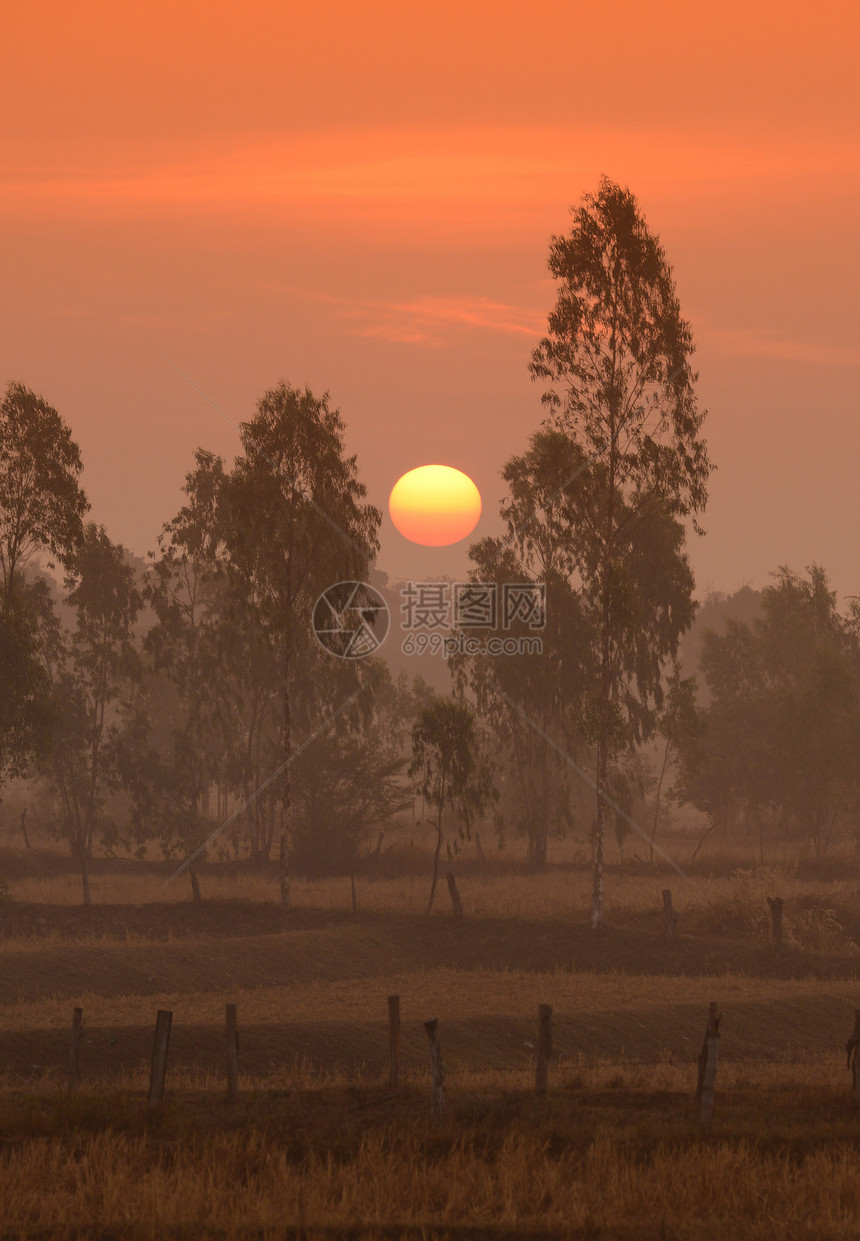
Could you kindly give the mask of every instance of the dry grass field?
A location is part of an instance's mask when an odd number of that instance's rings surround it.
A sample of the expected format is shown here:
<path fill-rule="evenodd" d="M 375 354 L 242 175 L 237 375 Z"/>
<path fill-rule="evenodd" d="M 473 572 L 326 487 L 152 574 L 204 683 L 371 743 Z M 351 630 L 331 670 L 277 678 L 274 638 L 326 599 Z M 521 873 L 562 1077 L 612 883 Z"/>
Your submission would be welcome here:
<path fill-rule="evenodd" d="M 0 1237 L 602 1238 L 856 1238 L 860 1233 L 860 1108 L 855 1109 L 843 1049 L 860 1002 L 860 875 L 852 865 L 824 874 L 794 863 L 762 870 L 745 857 L 692 872 L 695 889 L 674 874 L 625 863 L 607 874 L 607 921 L 597 934 L 588 927 L 589 875 L 570 863 L 536 874 L 495 860 L 457 868 L 466 917 L 453 918 L 443 885 L 434 915 L 423 916 L 428 877 L 420 870 L 358 879 L 355 913 L 348 880 L 291 881 L 291 908 L 279 907 L 275 874 L 201 867 L 202 902 L 191 902 L 186 876 L 164 889 L 165 866 L 95 863 L 92 907 L 80 906 L 79 880 L 57 857 L 0 854 L 12 898 L 0 908 Z M 710 1000 L 724 1012 L 714 1120 L 703 1127 L 694 1095 L 697 1061 Z M 166 1100 L 155 1110 L 145 1104 L 155 1015 L 173 1011 Z M 428 1046 L 422 1022 L 439 1017 L 449 1110 L 443 1121 L 430 1120 Z M 552 1004 L 554 1048 L 547 1098 L 533 1096 L 535 1022 L 539 1003 Z M 225 1098 L 224 1004 L 238 1005 L 240 1100 Z M 387 1085 L 387 995 L 402 997 L 402 1083 L 396 1090 Z M 80 1087 L 68 1093 L 70 1024 L 75 1005 L 84 1012 Z M 681 920 L 676 944 L 663 941 L 659 893 L 670 885 Z M 767 895 L 785 899 L 786 943 L 770 943 Z"/>

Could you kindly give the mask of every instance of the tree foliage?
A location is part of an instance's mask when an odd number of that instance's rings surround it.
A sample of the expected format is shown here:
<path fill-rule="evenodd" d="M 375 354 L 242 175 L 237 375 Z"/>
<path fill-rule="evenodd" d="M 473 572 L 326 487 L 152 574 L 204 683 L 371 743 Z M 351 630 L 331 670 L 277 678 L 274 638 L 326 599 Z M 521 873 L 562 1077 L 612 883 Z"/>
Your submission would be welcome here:
<path fill-rule="evenodd" d="M 45 634 L 51 623 L 53 605 L 50 588 L 44 578 L 22 578 L 0 608 L 0 664 L 3 674 L 0 690 L 0 790 L 10 778 L 25 776 L 44 755 L 49 744 L 52 716 L 51 686 L 43 656 Z"/>
<path fill-rule="evenodd" d="M 0 408 L 0 585 L 3 601 L 12 593 L 18 576 L 37 551 L 46 550 L 67 569 L 71 568 L 83 533 L 83 518 L 89 506 L 79 483 L 82 466 L 80 453 L 68 427 L 54 408 L 22 384 L 9 383 Z"/>
<path fill-rule="evenodd" d="M 320 399 L 282 383 L 262 396 L 255 418 L 241 427 L 244 455 L 238 459 L 225 488 L 225 544 L 230 567 L 242 595 L 249 602 L 277 660 L 280 691 L 279 716 L 281 763 L 291 759 L 295 702 L 319 704 L 311 671 L 319 655 L 312 633 L 312 609 L 320 593 L 341 580 L 366 580 L 370 559 L 378 549 L 379 510 L 363 502 L 367 490 L 357 477 L 356 456 L 345 456 L 344 424 L 338 411 L 329 407 L 327 394 Z M 342 664 L 324 679 L 332 698 L 342 701 L 357 684 L 355 670 Z M 279 783 L 283 828 L 287 828 L 290 797 L 290 768 L 286 767 Z"/>
<path fill-rule="evenodd" d="M 365 580 L 380 518 L 379 511 L 363 503 L 365 488 L 357 478 L 356 459 L 345 455 L 343 421 L 327 402 L 282 383 L 261 398 L 255 418 L 241 426 L 243 453 L 229 471 L 215 454 L 199 451 L 185 485 L 186 504 L 163 530 L 147 593 L 157 618 L 146 639 L 155 673 L 173 686 L 165 697 L 165 687 L 150 681 L 148 717 L 168 716 L 169 728 L 150 728 L 148 744 L 144 744 L 136 797 L 139 832 L 154 824 L 166 847 L 198 845 L 207 831 L 206 801 L 213 783 L 245 807 L 242 817 L 252 858 L 268 858 L 276 831 L 288 832 L 294 734 L 309 736 L 361 683 L 351 662 L 328 659 L 313 637 L 311 621 L 314 604 L 322 591 L 344 579 Z M 280 769 L 279 779 L 266 783 Z"/>
<path fill-rule="evenodd" d="M 678 795 L 708 813 L 714 827 L 742 819 L 759 831 L 761 851 L 767 826 L 784 838 L 805 837 L 818 857 L 825 854 L 838 830 L 854 820 L 860 798 L 860 611 L 854 602 L 847 616 L 840 613 L 823 569 L 812 564 L 804 579 L 783 566 L 762 596 L 762 617 L 749 623 L 727 620 L 722 634 L 710 629 L 704 636 L 700 664 L 710 697 L 709 705 L 698 713 L 696 726 L 676 729 L 680 760 Z"/>
<path fill-rule="evenodd" d="M 45 770 L 60 807 L 59 830 L 81 868 L 85 904 L 89 902 L 88 866 L 97 829 L 105 843 L 113 839 L 114 826 L 104 815 L 105 793 L 119 787 L 122 769 L 121 754 L 124 725 L 124 708 L 139 671 L 139 659 L 134 643 L 134 627 L 142 602 L 134 569 L 127 563 L 123 547 L 112 544 L 102 526 L 87 524 L 74 566 L 75 583 L 67 599 L 75 614 L 75 630 L 68 636 L 57 622 L 46 649 L 54 708 L 53 730 Z"/>
<path fill-rule="evenodd" d="M 490 768 L 481 747 L 474 714 L 466 703 L 450 698 L 436 697 L 422 709 L 412 731 L 413 755 L 408 774 L 416 780 L 418 790 L 427 804 L 436 810 L 434 864 L 427 913 L 432 909 L 438 877 L 438 867 L 444 836 L 444 816 L 446 808 L 453 814 L 455 823 L 454 840 L 467 836 L 475 816 L 483 812 L 495 794 Z"/>
<path fill-rule="evenodd" d="M 689 360 L 694 350 L 689 324 L 682 318 L 670 266 L 659 240 L 650 233 L 632 194 L 604 178 L 596 195 L 587 195 L 574 214 L 570 234 L 553 238 L 548 265 L 559 287 L 547 334 L 533 354 L 530 373 L 546 385 L 542 399 L 549 412 L 548 431 L 534 437 L 528 457 L 513 470 L 527 482 L 524 495 L 537 483 L 532 502 L 541 519 L 517 525 L 513 542 L 522 556 L 544 555 L 557 543 L 564 550 L 552 553 L 567 578 L 577 583 L 589 640 L 587 650 L 570 651 L 568 658 L 586 659 L 594 677 L 585 702 L 585 723 L 595 745 L 597 797 L 593 833 L 594 875 L 591 924 L 598 926 L 603 917 L 603 845 L 611 762 L 624 746 L 651 734 L 662 696 L 661 673 L 693 616 L 692 577 L 684 550 L 684 519 L 691 518 L 694 528 L 706 502 L 709 465 Z M 560 490 L 552 488 L 561 460 L 570 471 Z"/>
<path fill-rule="evenodd" d="M 82 519 L 89 505 L 79 483 L 82 466 L 80 453 L 68 427 L 54 408 L 20 383 L 10 382 L 0 405 L 0 664 L 4 675 L 0 691 L 0 788 L 8 777 L 25 773 L 47 743 L 51 704 L 41 648 L 42 635 L 50 614 L 50 592 L 47 584 L 26 574 L 36 554 L 42 551 L 57 559 L 67 570 L 72 566 L 83 532 Z"/>
<path fill-rule="evenodd" d="M 543 628 L 532 629 L 527 618 L 513 618 L 504 636 L 516 639 L 539 637 L 542 649 L 539 655 L 526 647 L 517 653 L 495 656 L 487 652 L 453 657 L 450 662 L 459 690 L 469 687 L 479 715 L 489 723 L 500 746 L 496 758 L 500 794 L 495 818 L 499 839 L 504 839 L 509 828 L 526 838 L 528 859 L 539 868 L 546 863 L 548 839 L 562 835 L 574 825 L 577 790 L 571 779 L 572 769 L 546 741 L 547 735 L 569 755 L 579 756 L 586 745 L 582 725 L 586 670 L 584 662 L 563 658 L 570 645 L 583 646 L 582 631 L 584 620 L 579 598 L 560 569 L 561 539 L 544 538 L 546 530 L 538 517 L 533 534 L 540 550 L 524 552 L 522 562 L 501 538 L 486 538 L 469 550 L 474 567 L 468 576 L 474 581 L 492 585 L 498 594 L 506 584 L 544 585 L 550 603 Z M 521 507 L 534 517 L 527 503 L 525 480 L 514 459 L 502 473 L 513 489 L 522 487 Z M 502 507 L 510 534 L 516 529 L 520 506 L 513 501 Z"/>

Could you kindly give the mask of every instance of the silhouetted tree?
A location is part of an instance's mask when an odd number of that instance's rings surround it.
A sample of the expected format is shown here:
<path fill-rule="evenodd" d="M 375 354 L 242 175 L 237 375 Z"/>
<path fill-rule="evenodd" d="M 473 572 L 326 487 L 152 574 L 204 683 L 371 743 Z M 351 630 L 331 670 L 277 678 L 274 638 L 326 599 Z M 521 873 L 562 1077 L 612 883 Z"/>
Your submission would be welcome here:
<path fill-rule="evenodd" d="M 436 809 L 436 837 L 432 882 L 426 913 L 431 912 L 438 878 L 438 867 L 444 836 L 443 817 L 447 807 L 455 815 L 456 837 L 467 835 L 476 815 L 482 813 L 495 793 L 488 764 L 482 753 L 473 712 L 466 703 L 438 697 L 421 710 L 412 732 L 413 756 L 409 771 L 427 804 Z"/>
<path fill-rule="evenodd" d="M 166 853 L 199 845 L 210 827 L 209 802 L 212 785 L 247 799 L 278 762 L 277 727 L 277 661 L 258 618 L 254 599 L 247 596 L 227 554 L 229 516 L 224 499 L 228 478 L 220 458 L 201 449 L 183 488 L 187 501 L 159 537 L 159 552 L 148 575 L 146 594 L 157 620 L 146 635 L 145 647 L 152 665 L 138 700 L 137 746 L 128 775 L 133 790 L 136 831 L 139 837 L 158 836 Z M 251 857 L 266 855 L 271 844 L 273 799 L 265 794 L 253 798 L 246 813 Z"/>
<path fill-rule="evenodd" d="M 267 858 L 278 822 L 286 830 L 294 730 L 304 736 L 314 731 L 360 684 L 354 662 L 329 657 L 313 638 L 312 612 L 320 593 L 342 580 L 366 580 L 369 555 L 377 549 L 378 510 L 362 503 L 366 488 L 358 481 L 355 457 L 345 457 L 342 419 L 326 402 L 282 384 L 263 396 L 255 418 L 241 427 L 244 453 L 229 472 L 216 455 L 200 450 L 185 485 L 186 504 L 163 530 L 147 593 L 158 618 L 146 640 L 156 671 L 168 678 L 176 692 L 169 731 L 140 728 L 142 761 L 137 764 L 135 802 L 138 833 L 154 825 L 169 850 L 172 841 L 186 847 L 203 840 L 206 801 L 213 781 L 244 803 L 251 857 Z M 273 773 L 283 767 L 282 775 L 260 791 Z M 151 682 L 150 695 L 163 691 Z M 144 709 L 153 725 L 156 712 Z"/>
<path fill-rule="evenodd" d="M 854 601 L 848 615 L 841 615 L 823 569 L 813 564 L 804 580 L 784 566 L 762 594 L 762 617 L 747 624 L 729 619 L 722 633 L 705 632 L 700 662 L 710 696 L 709 705 L 699 713 L 696 729 L 677 730 L 680 764 L 678 795 L 707 813 L 715 826 L 740 813 L 757 828 L 762 859 L 765 827 L 770 822 L 781 835 L 807 837 L 817 857 L 826 853 L 838 825 L 852 820 L 860 805 L 860 766 L 856 760 L 860 741 L 860 609 Z"/>
<path fill-rule="evenodd" d="M 320 689 L 309 669 L 320 653 L 312 633 L 312 610 L 320 593 L 342 580 L 366 581 L 370 560 L 378 549 L 379 510 L 363 502 L 367 490 L 358 479 L 355 456 L 345 456 L 344 425 L 338 411 L 329 407 L 327 395 L 317 399 L 307 388 L 303 393 L 283 382 L 262 396 L 255 419 L 241 425 L 243 456 L 238 459 L 226 487 L 225 539 L 232 572 L 249 600 L 278 660 L 280 745 L 281 763 L 292 758 L 295 697 L 317 703 Z M 331 660 L 325 680 L 333 701 L 358 684 L 356 671 L 349 661 Z M 290 795 L 290 769 L 286 767 L 279 781 L 282 827 L 286 829 Z"/>
<path fill-rule="evenodd" d="M 79 450 L 69 429 L 55 409 L 20 383 L 9 383 L 0 406 L 0 665 L 4 672 L 0 688 L 0 789 L 11 774 L 22 775 L 45 744 L 50 707 L 43 661 L 40 654 L 41 635 L 51 609 L 47 584 L 29 579 L 26 571 L 40 551 L 54 558 L 67 570 L 71 567 L 82 536 L 82 519 L 89 506 L 79 483 L 82 466 Z"/>
<path fill-rule="evenodd" d="M 112 825 L 103 817 L 105 791 L 116 789 L 120 782 L 120 749 L 124 723 L 123 706 L 132 683 L 139 674 L 139 658 L 134 645 L 133 628 L 142 603 L 134 570 L 126 561 L 123 547 L 112 544 L 102 527 L 88 524 L 74 564 L 75 584 L 67 599 L 75 612 L 75 630 L 68 636 L 57 623 L 54 629 L 48 659 L 55 710 L 50 752 L 44 769 L 61 807 L 59 829 L 81 869 L 84 903 L 90 904 L 88 869 L 96 829 L 109 841 Z"/>
<path fill-rule="evenodd" d="M 381 830 L 395 815 L 411 805 L 412 795 L 401 779 L 407 760 L 388 749 L 380 750 L 376 736 L 326 734 L 316 739 L 298 758 L 293 768 L 292 788 L 293 796 L 291 866 L 308 875 L 334 875 L 353 874 L 361 861 L 370 833 Z"/>
<path fill-rule="evenodd" d="M 0 790 L 10 778 L 26 775 L 43 756 L 49 743 L 52 712 L 50 685 L 44 662 L 45 627 L 50 626 L 53 607 L 49 585 L 42 577 L 32 580 L 22 577 L 0 608 L 0 667 L 2 674 L 0 685 Z"/>
<path fill-rule="evenodd" d="M 579 598 L 561 569 L 562 539 L 549 537 L 523 553 L 522 561 L 500 538 L 486 538 L 469 549 L 475 568 L 469 571 L 470 580 L 494 587 L 497 610 L 501 608 L 502 590 L 508 584 L 544 585 L 551 602 L 542 626 L 532 627 L 530 619 L 516 616 L 502 629 L 502 618 L 497 614 L 493 631 L 503 631 L 505 638 L 540 640 L 542 653 L 536 654 L 527 642 L 519 652 L 495 656 L 484 651 L 474 655 L 456 655 L 449 660 L 459 690 L 469 686 L 480 716 L 488 721 L 500 745 L 496 758 L 502 790 L 495 818 L 500 841 L 511 827 L 526 838 L 528 859 L 538 868 L 546 864 L 548 838 L 561 835 L 574 825 L 576 792 L 570 767 L 546 740 L 547 735 L 570 756 L 580 755 L 585 745 L 582 716 L 586 669 L 583 662 L 562 658 L 571 646 L 586 647 L 581 631 L 584 620 Z M 519 467 L 522 459 L 514 458 L 502 472 L 515 493 L 529 484 Z M 514 497 L 501 505 L 510 539 L 521 513 Z M 534 516 L 531 499 L 524 501 L 529 516 Z M 542 529 L 539 518 L 532 535 Z M 542 736 L 529 721 L 540 727 Z"/>
<path fill-rule="evenodd" d="M 654 846 L 660 822 L 661 798 L 664 793 L 668 796 L 676 796 L 677 786 L 667 786 L 666 782 L 670 772 L 677 772 L 680 749 L 694 743 L 700 732 L 700 727 L 696 710 L 696 680 L 695 675 L 682 679 L 680 663 L 676 656 L 662 706 L 657 719 L 657 730 L 663 740 L 663 752 L 656 783 L 653 820 L 651 827 L 649 846 L 649 862 L 654 860 Z"/>
<path fill-rule="evenodd" d="M 684 551 L 684 519 L 704 511 L 710 465 L 700 431 L 704 416 L 697 408 L 689 359 L 694 350 L 689 326 L 681 315 L 671 270 L 659 240 L 650 233 L 632 194 L 604 178 L 596 195 L 586 195 L 574 214 L 572 232 L 552 239 L 548 268 L 559 284 L 556 304 L 548 319 L 548 333 L 533 354 L 531 376 L 548 384 L 543 395 L 551 427 L 565 437 L 564 455 L 573 468 L 570 483 L 557 496 L 544 490 L 533 503 L 545 516 L 543 532 L 532 522 L 517 527 L 515 544 L 522 555 L 547 537 L 563 538 L 567 573 L 578 580 L 589 629 L 596 636 L 587 651 L 570 652 L 570 658 L 586 659 L 594 666 L 596 685 L 588 697 L 586 719 L 594 743 L 597 793 L 593 833 L 592 926 L 602 923 L 604 836 L 610 763 L 624 746 L 650 733 L 662 697 L 661 671 L 693 617 L 692 578 Z"/>

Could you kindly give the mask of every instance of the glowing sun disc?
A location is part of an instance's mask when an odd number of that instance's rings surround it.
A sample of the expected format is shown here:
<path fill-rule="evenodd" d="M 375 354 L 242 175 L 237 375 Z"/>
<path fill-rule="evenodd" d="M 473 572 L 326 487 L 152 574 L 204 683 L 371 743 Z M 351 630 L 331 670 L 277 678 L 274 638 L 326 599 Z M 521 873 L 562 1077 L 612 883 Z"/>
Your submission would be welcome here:
<path fill-rule="evenodd" d="M 477 487 L 466 474 L 452 467 L 434 464 L 416 468 L 403 475 L 392 489 L 389 500 L 389 511 L 393 522 L 398 531 L 411 541 L 426 546 L 445 546 L 461 541 L 472 532 L 481 515 L 481 498 Z"/>

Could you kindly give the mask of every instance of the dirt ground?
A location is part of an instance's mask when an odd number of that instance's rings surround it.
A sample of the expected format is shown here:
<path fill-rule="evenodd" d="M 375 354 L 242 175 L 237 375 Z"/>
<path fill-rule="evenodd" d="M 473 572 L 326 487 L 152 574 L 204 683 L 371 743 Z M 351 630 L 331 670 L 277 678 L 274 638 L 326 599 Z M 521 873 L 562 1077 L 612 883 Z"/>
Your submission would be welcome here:
<path fill-rule="evenodd" d="M 334 1068 L 357 1075 L 383 1072 L 386 1052 L 385 991 L 403 991 L 404 1057 L 419 1070 L 427 1056 L 421 1021 L 438 1014 L 445 1024 L 447 1053 L 459 1065 L 517 1068 L 527 1063 L 534 1021 L 526 984 L 531 978 L 546 1002 L 555 1002 L 556 1047 L 569 1058 L 622 1056 L 652 1062 L 666 1056 L 693 1058 L 709 997 L 730 1005 L 732 1022 L 723 1044 L 737 1057 L 813 1055 L 844 1044 L 851 1012 L 848 995 L 860 969 L 857 956 L 819 953 L 710 929 L 711 915 L 683 928 L 675 945 L 664 942 L 659 914 L 629 914 L 594 932 L 582 918 L 562 921 L 388 914 L 280 908 L 272 904 L 204 900 L 200 902 L 97 907 L 0 904 L 0 1012 L 7 1011 L 0 1030 L 0 1077 L 12 1081 L 67 1072 L 71 1008 L 84 1007 L 83 1070 L 99 1074 L 138 1071 L 150 1055 L 155 1009 L 166 1006 L 175 1011 L 170 1060 L 183 1068 L 220 1074 L 223 1064 L 223 1004 L 241 996 L 242 1072 L 254 1075 L 302 1062 L 321 1072 Z M 612 996 L 596 1006 L 581 978 L 605 977 Z M 733 998 L 722 979 L 747 979 L 743 994 Z M 667 988 L 672 978 L 691 982 L 670 997 Z M 634 983 L 651 998 L 630 1000 Z M 489 998 L 473 1002 L 479 983 Z M 439 991 L 438 975 L 455 980 Z M 443 1012 L 423 1011 L 434 1002 Z"/>
<path fill-rule="evenodd" d="M 824 946 L 775 945 L 738 903 L 714 901 L 685 909 L 674 944 L 665 942 L 660 907 L 613 909 L 596 933 L 582 907 L 546 918 L 468 912 L 456 919 L 445 901 L 432 913 L 313 907 L 282 908 L 272 900 L 212 899 L 93 904 L 0 901 L 0 1170 L 29 1169 L 12 1230 L 0 1218 L 0 1238 L 231 1236 L 481 1239 L 569 1236 L 579 1241 L 815 1237 L 816 1186 L 829 1177 L 846 1221 L 860 1216 L 860 1132 L 844 1050 L 860 997 L 860 914 L 848 883 L 839 889 L 798 888 L 785 905 L 796 925 L 826 897 L 839 934 Z M 221 1188 L 226 1216 L 239 1201 L 241 1218 L 254 1219 L 263 1184 L 279 1202 L 283 1174 L 320 1197 L 320 1221 L 351 1184 L 372 1216 L 375 1189 L 364 1169 L 371 1152 L 378 1161 L 384 1218 L 404 1223 L 363 1225 L 346 1210 L 338 1227 L 292 1225 L 272 1231 L 173 1228 L 172 1220 L 199 1209 L 183 1205 L 203 1185 L 218 1160 L 232 1160 Z M 555 1194 L 601 1159 L 636 1184 L 641 1218 L 619 1219 L 606 1198 L 607 1223 L 561 1229 L 505 1219 L 512 1176 L 527 1203 L 535 1169 L 556 1168 Z M 715 1122 L 703 1130 L 693 1089 L 709 1001 L 723 1009 Z M 493 1184 L 492 1222 L 442 1226 L 448 1169 L 462 1179 L 464 1202 Z M 427 1019 L 440 1020 L 449 1104 L 441 1127 L 429 1125 Z M 150 1111 L 145 1098 L 157 1010 L 173 1012 L 165 1103 Z M 678 1176 L 691 1185 L 702 1167 L 701 1202 L 727 1201 L 746 1166 L 745 1197 L 704 1232 L 700 1206 L 672 1207 Z M 537 1100 L 532 1091 L 537 1004 L 554 1006 L 549 1096 Z M 178 1187 L 156 1231 L 112 1226 L 132 1193 L 156 1208 L 174 1171 Z M 238 1004 L 240 1099 L 228 1104 L 225 1091 L 225 1003 Z M 401 999 L 401 1087 L 388 1087 L 387 996 Z M 80 1089 L 67 1093 L 72 1007 L 84 1009 Z M 422 1223 L 415 1224 L 401 1193 L 437 1176 Z M 770 1234 L 755 1214 L 777 1175 L 782 1223 Z M 806 1179 L 803 1231 L 785 1229 L 796 1208 L 795 1167 Z M 114 1202 L 108 1221 L 75 1226 L 102 1199 Z M 100 1171 L 108 1142 L 118 1144 L 111 1190 Z M 663 1186 L 660 1210 L 649 1213 L 651 1167 Z M 538 1206 L 543 1219 L 560 1218 L 549 1190 Z M 595 1221 L 603 1210 L 599 1179 L 593 1189 Z M 26 1221 L 69 1220 L 54 1230 Z M 708 1180 L 711 1156 L 723 1161 Z M 491 877 L 481 900 L 494 900 Z"/>

